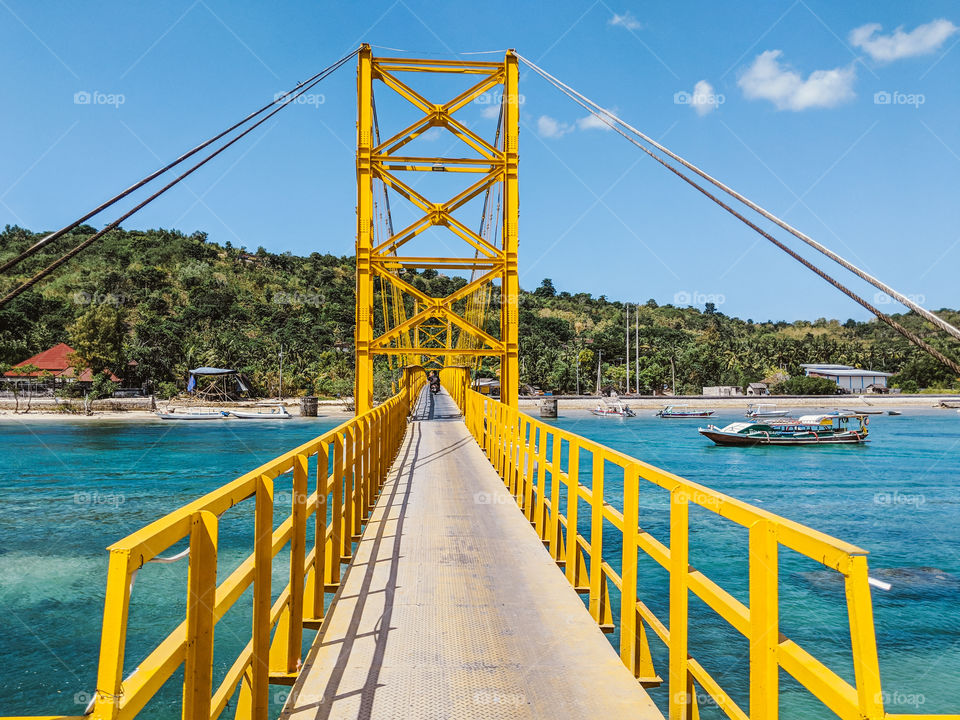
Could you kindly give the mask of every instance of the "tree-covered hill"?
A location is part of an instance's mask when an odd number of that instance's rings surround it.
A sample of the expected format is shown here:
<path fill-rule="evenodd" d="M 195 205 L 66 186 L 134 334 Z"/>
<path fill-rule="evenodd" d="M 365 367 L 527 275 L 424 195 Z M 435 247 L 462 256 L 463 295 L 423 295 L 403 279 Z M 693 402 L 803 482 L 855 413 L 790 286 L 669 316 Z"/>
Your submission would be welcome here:
<path fill-rule="evenodd" d="M 277 391 L 279 347 L 284 351 L 284 387 L 291 393 L 348 394 L 352 391 L 352 348 L 354 301 L 354 258 L 315 253 L 305 257 L 240 249 L 207 242 L 205 235 L 153 230 L 113 232 L 0 311 L 0 363 L 16 363 L 59 342 L 96 349 L 103 366 L 124 367 L 134 359 L 133 381 L 152 381 L 163 393 L 185 385 L 187 369 L 201 365 L 232 367 L 244 372 L 263 393 Z M 759 381 L 781 371 L 796 375 L 805 362 L 834 362 L 898 373 L 894 381 L 906 389 L 955 386 L 959 379 L 882 323 L 817 319 L 813 322 L 757 322 L 725 316 L 709 304 L 703 309 L 656 304 L 630 305 L 631 347 L 635 346 L 634 321 L 640 317 L 640 385 L 648 392 L 664 390 L 675 375 L 678 393 L 699 393 L 703 385 L 737 384 Z M 605 298 L 558 292 L 549 280 L 520 298 L 521 381 L 546 389 L 575 391 L 578 358 L 582 390 L 589 392 L 595 384 L 597 359 L 602 352 L 604 384 L 622 388 L 625 377 L 625 305 Z M 82 226 L 20 266 L 21 274 L 4 278 L 0 289 L 7 291 L 95 230 Z M 43 236 L 9 225 L 0 235 L 0 260 L 10 258 Z M 465 282 L 425 270 L 407 278 L 431 295 L 447 294 Z M 960 355 L 960 348 L 909 313 L 897 319 L 954 358 Z M 944 319 L 960 323 L 960 312 L 941 310 Z"/>

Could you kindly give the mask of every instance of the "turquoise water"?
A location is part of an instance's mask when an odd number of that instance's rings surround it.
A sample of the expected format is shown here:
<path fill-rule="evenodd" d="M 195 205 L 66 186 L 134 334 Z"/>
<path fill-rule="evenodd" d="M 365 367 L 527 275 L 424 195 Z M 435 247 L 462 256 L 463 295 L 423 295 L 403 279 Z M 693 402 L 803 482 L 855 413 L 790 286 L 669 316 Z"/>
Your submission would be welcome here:
<path fill-rule="evenodd" d="M 0 714 L 80 713 L 94 688 L 106 566 L 106 546 L 178 506 L 336 425 L 336 420 L 322 419 L 279 422 L 233 421 L 202 423 L 53 421 L 27 424 L 0 420 L 0 604 L 7 617 L 6 632 L 0 636 L 4 673 L 0 686 Z M 584 412 L 567 413 L 554 422 L 659 466 L 869 549 L 872 575 L 893 583 L 891 591 L 873 590 L 882 674 L 889 712 L 946 712 L 960 707 L 960 415 L 933 410 L 872 418 L 870 444 L 858 447 L 790 448 L 717 448 L 696 434 L 697 420 L 662 420 L 647 416 L 626 420 L 594 417 Z M 843 676 L 852 679 L 842 584 L 813 562 L 782 551 L 780 616 L 783 631 Z M 186 562 L 148 566 L 138 573 L 132 596 L 127 672 L 184 617 Z M 746 603 L 746 533 L 706 512 L 692 514 L 692 563 Z M 691 649 L 740 707 L 746 708 L 746 643 L 700 603 L 691 601 Z M 221 561 L 225 574 L 251 551 L 252 527 L 242 507 L 221 518 Z M 217 667 L 222 672 L 249 637 L 249 603 L 245 598 L 218 625 Z M 783 718 L 823 718 L 831 715 L 781 673 Z M 641 525 L 666 543 L 666 492 L 646 488 L 641 497 Z M 666 573 L 650 562 L 640 564 L 644 601 L 666 621 Z M 145 717 L 178 717 L 179 677 L 174 676 Z M 605 557 L 619 570 L 619 546 L 613 531 L 605 535 Z M 659 674 L 666 678 L 665 652 L 653 634 L 648 632 Z M 620 486 L 613 471 L 607 475 L 607 499 L 619 506 Z M 703 718 L 720 717 L 702 696 L 700 706 Z M 283 687 L 271 692 L 274 708 L 282 701 Z M 720 424 L 740 417 L 730 412 L 713 420 Z M 275 586 L 286 584 L 280 562 Z"/>
<path fill-rule="evenodd" d="M 918 410 L 899 416 L 872 416 L 870 442 L 859 446 L 718 448 L 696 432 L 696 427 L 712 421 L 720 426 L 743 417 L 735 411 L 721 412 L 709 421 L 655 418 L 649 410 L 632 419 L 601 418 L 574 410 L 551 422 L 655 465 L 869 550 L 871 575 L 893 584 L 889 591 L 872 589 L 886 709 L 893 713 L 960 712 L 960 417 L 952 411 Z M 852 683 L 853 675 L 843 585 L 838 574 L 790 550 L 780 548 L 780 630 Z M 700 508 L 691 509 L 691 563 L 742 601 L 747 604 L 747 531 Z M 695 597 L 691 602 L 691 652 L 742 709 L 748 710 L 747 642 Z M 668 493 L 647 483 L 641 485 L 640 526 L 668 545 Z M 668 619 L 667 573 L 641 553 L 639 582 L 642 598 L 665 623 Z M 832 714 L 781 671 L 781 715 L 785 718 L 823 718 Z M 604 557 L 619 572 L 621 549 L 618 532 L 608 525 L 604 533 Z M 605 474 L 606 500 L 621 508 L 622 478 L 608 463 Z M 648 630 L 657 672 L 666 679 L 666 652 L 659 640 Z M 702 717 L 723 717 L 702 692 L 698 697 Z M 667 683 L 651 693 L 663 708 Z M 581 459 L 581 476 L 588 475 L 589 457 Z M 588 536 L 589 524 L 581 522 L 580 532 Z M 614 596 L 614 617 L 618 617 L 619 601 Z"/>

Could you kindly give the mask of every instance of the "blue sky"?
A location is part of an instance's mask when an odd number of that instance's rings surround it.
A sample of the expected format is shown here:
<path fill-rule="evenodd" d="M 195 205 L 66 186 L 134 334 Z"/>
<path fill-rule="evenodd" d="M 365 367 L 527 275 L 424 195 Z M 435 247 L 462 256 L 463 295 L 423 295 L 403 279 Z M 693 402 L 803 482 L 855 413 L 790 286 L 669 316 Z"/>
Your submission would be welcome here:
<path fill-rule="evenodd" d="M 39 230 L 58 227 L 367 40 L 378 54 L 441 56 L 511 47 L 676 151 L 928 307 L 960 306 L 957 278 L 960 261 L 960 48 L 960 9 L 955 3 L 847 2 L 686 3 L 576 2 L 275 2 L 179 0 L 157 3 L 0 0 L 0 91 L 6 102 L 0 118 L 0 221 Z M 532 73 L 522 73 L 520 273 L 522 286 L 532 289 L 547 276 L 561 289 L 635 302 L 716 301 L 725 313 L 756 319 L 867 318 L 867 313 L 615 135 L 583 120 L 586 113 Z M 355 79 L 352 63 L 318 87 L 311 102 L 288 109 L 125 225 L 130 228 L 162 227 L 205 231 L 217 242 L 295 252 L 353 253 Z M 471 122 L 489 136 L 494 124 L 476 107 Z M 876 289 L 853 280 L 851 285 L 872 300 Z M 433 143 L 441 153 L 457 147 L 440 136 Z M 102 226 L 116 216 L 110 211 L 94 222 Z"/>

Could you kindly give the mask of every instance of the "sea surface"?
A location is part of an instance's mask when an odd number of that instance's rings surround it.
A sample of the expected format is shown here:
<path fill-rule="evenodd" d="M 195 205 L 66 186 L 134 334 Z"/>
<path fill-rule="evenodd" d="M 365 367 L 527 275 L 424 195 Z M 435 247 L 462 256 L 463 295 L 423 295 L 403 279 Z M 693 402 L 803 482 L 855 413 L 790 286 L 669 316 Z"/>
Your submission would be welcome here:
<path fill-rule="evenodd" d="M 22 423 L 8 418 L 0 419 L 0 606 L 6 618 L 6 631 L 0 635 L 4 671 L 0 683 L 0 715 L 81 714 L 94 691 L 107 561 L 105 547 L 179 506 L 335 426 L 340 420 L 324 418 L 283 421 L 140 422 L 63 420 Z M 717 448 L 695 432 L 702 420 L 658 419 L 646 410 L 633 419 L 597 418 L 584 411 L 567 411 L 554 423 L 682 476 L 868 549 L 872 576 L 891 584 L 891 590 L 872 589 L 886 708 L 893 713 L 960 712 L 960 415 L 952 411 L 905 410 L 902 417 L 871 417 L 871 441 L 864 446 L 744 448 Z M 836 573 L 783 548 L 780 561 L 780 629 L 844 678 L 853 679 L 843 586 Z M 138 573 L 132 594 L 126 673 L 184 618 L 186 562 L 147 566 Z M 747 710 L 747 643 L 701 602 L 691 600 L 690 650 L 742 709 Z M 691 563 L 746 604 L 746 531 L 705 511 L 691 512 Z M 222 673 L 249 638 L 249 597 L 217 624 L 217 669 Z M 251 551 L 250 519 L 238 509 L 223 516 L 220 531 L 222 577 Z M 781 717 L 805 719 L 833 716 L 781 671 Z M 668 543 L 667 493 L 650 485 L 641 488 L 641 526 Z M 640 560 L 641 598 L 666 622 L 666 573 L 651 561 Z M 142 717 L 178 718 L 180 672 L 173 677 Z M 621 553 L 616 531 L 605 529 L 604 557 L 619 571 Z M 607 500 L 620 508 L 623 479 L 610 467 L 604 488 Z M 657 672 L 666 680 L 666 653 L 656 636 L 647 630 Z M 702 691 L 697 695 L 702 718 L 722 717 Z M 722 424 L 742 417 L 727 409 L 710 421 Z M 280 708 L 286 689 L 271 688 L 271 706 Z M 281 557 L 275 577 L 276 590 L 286 583 Z M 667 683 L 651 693 L 662 704 Z"/>

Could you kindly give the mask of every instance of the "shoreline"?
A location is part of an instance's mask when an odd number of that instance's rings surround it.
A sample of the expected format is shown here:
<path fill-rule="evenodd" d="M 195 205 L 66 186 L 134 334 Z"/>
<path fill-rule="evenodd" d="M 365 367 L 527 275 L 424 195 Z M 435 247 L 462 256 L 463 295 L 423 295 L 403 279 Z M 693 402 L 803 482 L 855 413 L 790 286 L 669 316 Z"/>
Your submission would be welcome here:
<path fill-rule="evenodd" d="M 940 402 L 946 402 L 960 409 L 960 395 L 868 395 L 796 396 L 741 396 L 727 397 L 705 396 L 652 396 L 620 395 L 621 400 L 634 409 L 661 409 L 669 405 L 688 405 L 693 408 L 718 409 L 726 408 L 745 409 L 752 404 L 775 404 L 780 409 L 799 408 L 825 408 L 901 410 L 906 409 L 953 409 L 940 407 Z M 520 397 L 519 404 L 520 410 L 537 410 L 544 398 L 556 398 L 559 409 L 594 409 L 600 401 L 596 395 Z"/>

